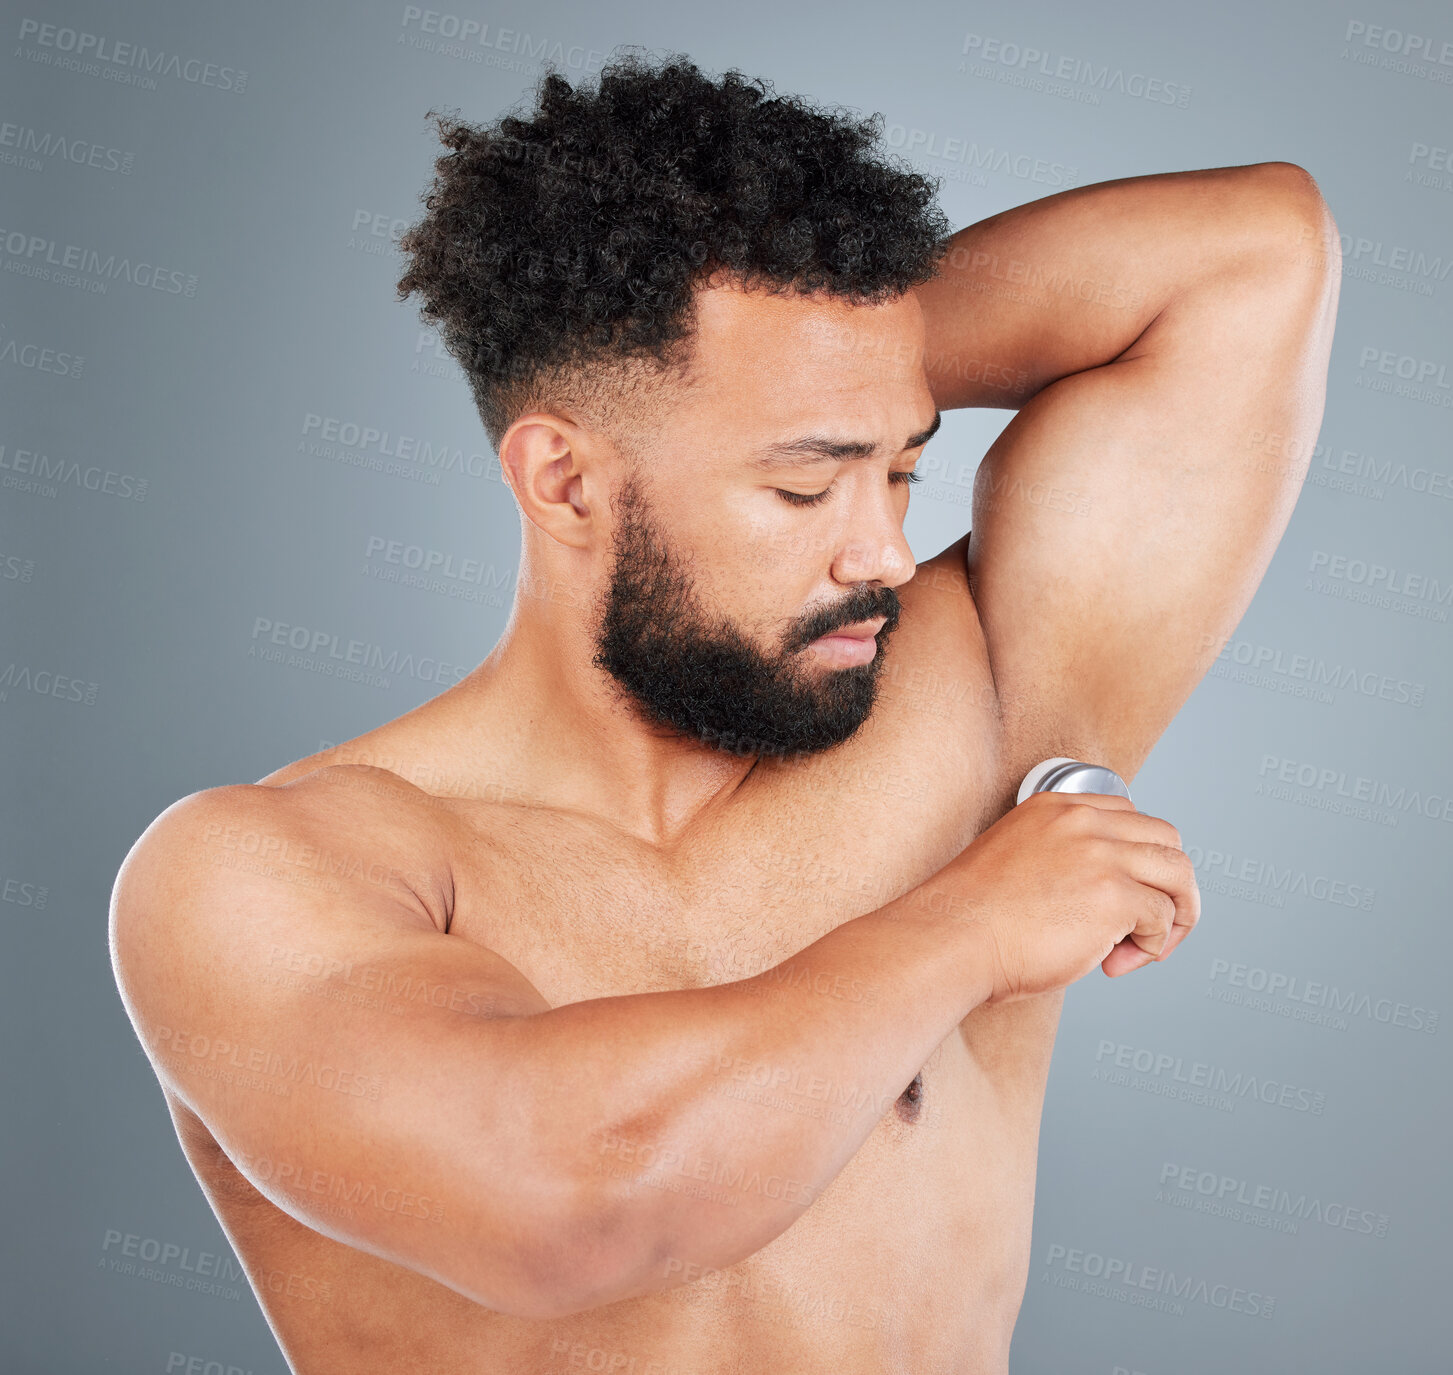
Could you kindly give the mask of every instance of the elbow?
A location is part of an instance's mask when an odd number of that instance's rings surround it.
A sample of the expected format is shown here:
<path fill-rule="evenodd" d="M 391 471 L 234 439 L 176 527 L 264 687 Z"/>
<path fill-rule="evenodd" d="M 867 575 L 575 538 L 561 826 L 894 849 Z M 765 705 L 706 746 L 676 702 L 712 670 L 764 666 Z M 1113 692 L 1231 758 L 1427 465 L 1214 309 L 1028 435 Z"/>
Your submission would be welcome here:
<path fill-rule="evenodd" d="M 1313 175 L 1301 165 L 1287 161 L 1269 161 L 1252 165 L 1252 170 L 1260 175 L 1267 185 L 1293 202 L 1324 203 L 1320 188 Z"/>
<path fill-rule="evenodd" d="M 1307 169 L 1290 161 L 1255 164 L 1248 170 L 1255 174 L 1257 190 L 1254 196 L 1255 214 L 1272 242 L 1268 260 L 1291 267 L 1297 276 L 1317 278 L 1324 282 L 1340 282 L 1342 266 L 1342 240 L 1335 219 L 1317 181 Z"/>
<path fill-rule="evenodd" d="M 515 1233 L 517 1240 L 506 1265 L 495 1264 L 493 1255 L 486 1263 L 484 1281 L 471 1286 L 477 1301 L 509 1316 L 539 1320 L 556 1320 L 663 1287 L 667 1280 L 651 1283 L 656 1248 L 643 1244 L 643 1223 L 649 1215 L 648 1206 L 639 1200 L 632 1209 L 608 1197 L 599 1187 L 581 1187 L 567 1205 L 560 1205 L 547 1217 L 538 1212 L 520 1216 Z"/>

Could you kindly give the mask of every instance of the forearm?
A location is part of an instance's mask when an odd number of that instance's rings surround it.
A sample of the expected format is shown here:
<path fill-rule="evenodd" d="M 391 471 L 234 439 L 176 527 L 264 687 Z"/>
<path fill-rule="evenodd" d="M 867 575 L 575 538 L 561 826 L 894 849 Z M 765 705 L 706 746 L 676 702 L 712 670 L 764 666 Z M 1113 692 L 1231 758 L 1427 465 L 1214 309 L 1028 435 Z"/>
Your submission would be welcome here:
<path fill-rule="evenodd" d="M 787 1228 L 845 1165 L 945 1036 L 990 993 L 991 977 L 976 929 L 969 921 L 927 913 L 920 888 L 884 908 L 848 922 L 761 975 L 713 987 L 595 999 L 563 1006 L 514 1024 L 515 1094 L 531 1103 L 531 1162 L 554 1172 L 559 1190 L 579 1200 L 573 1237 L 559 1237 L 558 1273 L 577 1274 L 582 1250 L 602 1255 L 600 1293 L 574 1296 L 581 1307 L 670 1286 L 686 1262 L 723 1268 L 753 1253 Z"/>
<path fill-rule="evenodd" d="M 1301 233 L 1318 194 L 1308 175 L 1288 163 L 1265 163 L 1120 179 L 1061 192 L 970 225 L 954 236 L 938 277 L 916 290 L 927 321 L 925 363 L 938 406 L 1017 409 L 1040 390 L 1063 377 L 1114 361 L 1130 347 L 1173 299 L 1199 289 L 1212 291 L 1219 276 L 1239 264 L 1258 270 L 1270 254 L 1288 255 L 1288 242 L 1313 255 L 1336 249 L 1315 232 Z M 1289 217 L 1301 221 L 1288 234 Z"/>

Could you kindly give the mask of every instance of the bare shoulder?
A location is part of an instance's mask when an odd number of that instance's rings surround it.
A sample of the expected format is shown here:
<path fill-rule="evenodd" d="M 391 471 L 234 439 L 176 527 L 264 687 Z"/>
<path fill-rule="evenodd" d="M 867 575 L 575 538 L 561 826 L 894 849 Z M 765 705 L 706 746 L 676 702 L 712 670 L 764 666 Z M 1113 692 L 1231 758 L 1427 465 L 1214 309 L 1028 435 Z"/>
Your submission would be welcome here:
<path fill-rule="evenodd" d="M 289 781 L 228 785 L 202 790 L 176 801 L 154 819 L 130 849 L 118 875 L 118 889 L 129 890 L 178 870 L 221 869 L 284 872 L 303 884 L 306 872 L 346 882 L 368 881 L 386 871 L 390 878 L 382 887 L 397 896 L 412 892 L 411 904 L 426 916 L 443 912 L 448 895 L 447 814 L 434 797 L 385 768 L 359 764 L 332 764 L 293 774 Z"/>
<path fill-rule="evenodd" d="M 354 915 L 436 931 L 445 930 L 453 894 L 442 815 L 427 794 L 385 769 L 361 765 L 333 765 L 302 773 L 286 784 L 238 784 L 205 789 L 179 799 L 160 813 L 134 842 L 118 871 L 111 895 L 109 925 L 113 965 L 124 998 L 129 999 L 153 973 L 182 976 L 186 949 L 199 947 L 197 922 L 215 926 L 206 936 L 234 947 L 268 923 L 328 905 Z"/>

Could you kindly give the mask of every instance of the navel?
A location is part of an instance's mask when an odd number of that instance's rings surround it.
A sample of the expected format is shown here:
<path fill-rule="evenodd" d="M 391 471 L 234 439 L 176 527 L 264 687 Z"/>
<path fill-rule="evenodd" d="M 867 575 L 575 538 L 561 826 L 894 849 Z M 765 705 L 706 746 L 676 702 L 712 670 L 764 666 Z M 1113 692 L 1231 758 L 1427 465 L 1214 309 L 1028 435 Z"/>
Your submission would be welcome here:
<path fill-rule="evenodd" d="M 923 1087 L 921 1070 L 896 1101 L 895 1108 L 900 1119 L 906 1122 L 916 1121 L 921 1114 Z"/>

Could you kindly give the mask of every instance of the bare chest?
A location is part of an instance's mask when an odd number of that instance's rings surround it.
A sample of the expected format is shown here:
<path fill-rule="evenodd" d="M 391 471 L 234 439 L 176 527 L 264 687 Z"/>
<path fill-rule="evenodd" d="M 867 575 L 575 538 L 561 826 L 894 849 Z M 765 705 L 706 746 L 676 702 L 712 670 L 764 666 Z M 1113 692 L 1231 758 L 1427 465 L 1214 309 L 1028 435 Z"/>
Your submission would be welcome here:
<path fill-rule="evenodd" d="M 880 794 L 815 790 L 812 780 L 785 780 L 780 798 L 773 795 L 774 778 L 748 779 L 762 786 L 733 801 L 720 817 L 666 854 L 593 819 L 500 808 L 457 852 L 451 935 L 487 945 L 515 964 L 552 1006 L 590 998 L 711 985 L 747 978 L 776 965 L 840 924 L 891 902 L 941 869 L 994 819 L 999 785 L 994 758 L 981 756 L 984 772 L 950 781 L 916 776 L 909 759 L 877 776 Z"/>
<path fill-rule="evenodd" d="M 943 722 L 926 712 L 906 717 L 895 739 L 864 740 L 859 751 L 754 773 L 715 819 L 667 854 L 640 843 L 599 820 L 503 806 L 466 831 L 455 850 L 455 903 L 449 933 L 486 945 L 514 964 L 552 1007 L 588 999 L 725 984 L 770 970 L 846 921 L 882 907 L 937 873 L 1007 810 L 1025 768 L 1022 747 L 1007 747 L 992 711 L 965 707 Z M 1020 1079 L 1033 1102 L 1049 1061 L 1060 998 L 974 1009 L 960 1026 L 960 1039 L 980 1072 L 994 1076 L 1005 1089 Z M 921 1088 L 933 1115 L 945 1110 L 952 1054 L 926 1064 Z"/>

